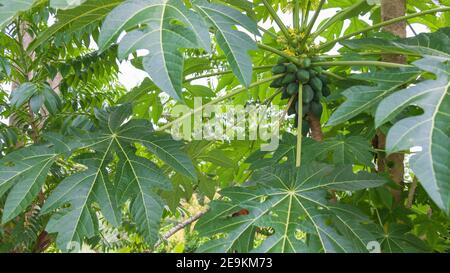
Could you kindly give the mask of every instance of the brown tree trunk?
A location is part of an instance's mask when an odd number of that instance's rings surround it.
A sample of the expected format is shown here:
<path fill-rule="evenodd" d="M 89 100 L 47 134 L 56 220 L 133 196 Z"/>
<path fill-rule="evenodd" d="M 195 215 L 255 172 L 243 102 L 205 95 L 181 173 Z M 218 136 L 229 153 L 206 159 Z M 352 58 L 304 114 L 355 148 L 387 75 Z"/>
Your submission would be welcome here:
<path fill-rule="evenodd" d="M 314 114 L 310 113 L 308 113 L 307 118 L 308 123 L 311 130 L 311 138 L 317 141 L 322 141 L 324 137 L 323 134 L 321 127 L 320 118 L 316 117 Z"/>
<path fill-rule="evenodd" d="M 385 153 L 381 152 L 378 155 L 377 165 L 379 173 L 387 170 L 392 180 L 402 188 L 403 187 L 404 169 L 404 155 L 399 153 L 395 153 L 386 157 Z M 383 21 L 385 21 L 403 16 L 406 14 L 406 0 L 381 0 L 381 16 Z M 384 27 L 383 30 L 391 33 L 399 37 L 404 38 L 406 37 L 406 20 L 398 23 L 389 25 Z M 382 61 L 398 63 L 406 63 L 406 58 L 402 55 L 384 55 Z M 386 137 L 382 132 L 378 131 L 376 137 L 377 148 L 383 150 L 386 148 Z M 402 201 L 401 190 L 391 190 L 393 196 L 397 205 Z"/>

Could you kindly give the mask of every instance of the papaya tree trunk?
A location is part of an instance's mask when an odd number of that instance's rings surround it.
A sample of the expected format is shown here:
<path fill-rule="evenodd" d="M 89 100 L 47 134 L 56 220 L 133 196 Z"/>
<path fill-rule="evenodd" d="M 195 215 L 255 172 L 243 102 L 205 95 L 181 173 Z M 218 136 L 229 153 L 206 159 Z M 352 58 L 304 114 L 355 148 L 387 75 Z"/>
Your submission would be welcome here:
<path fill-rule="evenodd" d="M 322 141 L 324 137 L 323 134 L 320 121 L 320 118 L 316 117 L 313 113 L 308 113 L 307 119 L 309 126 L 311 130 L 311 138 L 317 141 Z"/>
<path fill-rule="evenodd" d="M 388 156 L 381 151 L 378 155 L 377 166 L 379 172 L 389 171 L 388 172 L 392 180 L 402 188 L 403 187 L 404 169 L 404 155 L 400 153 L 395 153 Z M 381 16 L 383 21 L 385 21 L 403 16 L 406 14 L 406 0 L 381 0 Z M 383 30 L 391 33 L 401 38 L 406 38 L 406 22 L 403 21 L 398 23 L 392 24 L 384 27 Z M 406 63 L 406 58 L 402 55 L 394 55 L 390 54 L 383 56 L 383 61 L 398 63 Z M 378 130 L 376 137 L 377 148 L 383 151 L 386 147 L 386 135 L 379 131 Z M 402 190 L 391 190 L 396 205 L 402 202 Z"/>

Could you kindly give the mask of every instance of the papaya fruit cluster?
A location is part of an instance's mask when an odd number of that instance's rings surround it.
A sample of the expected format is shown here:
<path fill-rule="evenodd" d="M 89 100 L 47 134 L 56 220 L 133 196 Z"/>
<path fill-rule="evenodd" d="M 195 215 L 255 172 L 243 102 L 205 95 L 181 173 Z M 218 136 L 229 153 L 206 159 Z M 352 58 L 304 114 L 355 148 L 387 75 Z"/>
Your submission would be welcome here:
<path fill-rule="evenodd" d="M 302 117 L 305 118 L 306 114 L 310 112 L 320 119 L 323 109 L 322 105 L 320 102 L 322 96 L 328 97 L 330 94 L 330 90 L 328 86 L 329 81 L 327 76 L 322 73 L 322 68 L 318 67 L 311 68 L 311 60 L 308 58 L 304 58 L 300 65 L 293 64 L 284 58 L 280 58 L 277 64 L 272 69 L 273 75 L 284 74 L 284 76 L 273 81 L 269 86 L 273 88 L 280 88 L 282 92 L 282 99 L 286 99 L 295 96 L 291 105 L 288 111 L 289 115 L 295 114 L 298 115 L 298 103 L 299 105 L 298 95 L 300 84 L 302 87 Z M 306 134 L 309 130 L 308 123 L 304 121 L 302 131 Z M 295 127 L 297 127 L 297 117 L 295 120 Z"/>

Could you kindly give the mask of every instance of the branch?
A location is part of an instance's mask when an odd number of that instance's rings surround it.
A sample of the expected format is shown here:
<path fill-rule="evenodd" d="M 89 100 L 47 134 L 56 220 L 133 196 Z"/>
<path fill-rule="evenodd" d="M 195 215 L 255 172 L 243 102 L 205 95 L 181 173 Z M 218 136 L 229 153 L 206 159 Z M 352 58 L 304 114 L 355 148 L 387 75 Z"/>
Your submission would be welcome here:
<path fill-rule="evenodd" d="M 179 223 L 162 236 L 163 237 L 159 240 L 157 242 L 153 247 L 153 249 L 155 249 L 164 242 L 168 240 L 168 239 L 179 231 L 184 228 L 188 225 L 196 221 L 204 215 L 205 215 L 208 210 L 207 210 L 197 213 L 197 214 L 190 217 L 184 221 Z"/>
<path fill-rule="evenodd" d="M 450 11 L 450 7 L 445 7 L 441 8 L 438 8 L 416 13 L 409 15 L 396 18 L 379 23 L 369 27 L 364 28 L 360 30 L 343 36 L 332 41 L 327 42 L 323 44 L 318 47 L 319 50 L 335 44 L 340 41 L 347 39 L 362 33 L 366 32 L 385 26 L 397 23 L 402 21 L 405 20 L 429 14 L 440 12 Z"/>
<path fill-rule="evenodd" d="M 303 48 L 304 45 L 308 38 L 315 23 L 319 15 L 323 5 L 325 2 L 325 0 L 321 0 L 310 22 L 309 23 L 305 32 L 303 40 L 301 44 L 301 48 Z"/>
<path fill-rule="evenodd" d="M 389 62 L 375 61 L 333 61 L 331 62 L 315 62 L 310 65 L 315 66 L 376 66 L 381 67 L 396 68 L 413 67 L 410 65 Z"/>
<path fill-rule="evenodd" d="M 226 71 L 220 71 L 202 75 L 197 76 L 189 78 L 184 80 L 184 82 L 190 82 L 198 79 L 205 78 L 222 75 L 234 73 L 233 72 L 232 70 L 228 70 Z M 253 71 L 270 69 L 273 65 L 266 65 L 262 66 L 257 66 L 253 67 Z"/>
<path fill-rule="evenodd" d="M 290 35 L 288 30 L 284 24 L 270 4 L 269 4 L 267 0 L 262 0 L 263 3 L 269 13 L 281 30 L 286 38 L 289 42 L 290 43 L 292 43 Z"/>

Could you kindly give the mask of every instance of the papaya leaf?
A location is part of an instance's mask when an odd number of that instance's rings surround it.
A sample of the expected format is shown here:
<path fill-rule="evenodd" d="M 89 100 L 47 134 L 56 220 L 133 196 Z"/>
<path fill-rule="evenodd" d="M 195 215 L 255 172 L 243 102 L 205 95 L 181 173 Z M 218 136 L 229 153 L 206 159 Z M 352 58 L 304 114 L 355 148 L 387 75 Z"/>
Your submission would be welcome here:
<path fill-rule="evenodd" d="M 98 127 L 94 132 L 77 131 L 75 139 L 71 140 L 52 134 L 47 134 L 46 139 L 54 143 L 55 149 L 65 154 L 71 152 L 78 151 L 73 160 L 86 168 L 64 179 L 49 196 L 42 209 L 42 213 L 47 214 L 56 211 L 51 217 L 46 229 L 51 233 L 58 233 L 56 241 L 59 248 L 67 251 L 75 243 L 81 244 L 83 239 L 92 237 L 97 234 L 98 230 L 96 211 L 97 204 L 101 212 L 110 223 L 116 226 L 121 223 L 121 213 L 118 207 L 130 202 L 130 211 L 133 219 L 137 224 L 137 228 L 149 244 L 154 244 L 158 239 L 159 226 L 165 204 L 164 200 L 157 195 L 159 190 L 171 191 L 171 182 L 157 165 L 148 159 L 137 155 L 136 143 L 147 148 L 151 152 L 169 165 L 177 169 L 181 168 L 183 173 L 188 175 L 192 178 L 196 176 L 194 168 L 187 155 L 182 152 L 182 143 L 177 143 L 167 135 L 155 134 L 149 121 L 129 118 L 132 112 L 130 104 L 125 104 L 120 106 L 96 111 Z M 111 164 L 117 165 L 111 169 Z"/>
<path fill-rule="evenodd" d="M 32 7 L 34 0 L 0 0 L 0 28 L 4 28 L 16 15 L 18 12 L 26 10 Z"/>
<path fill-rule="evenodd" d="M 58 33 L 69 30 L 73 32 L 77 30 L 82 29 L 94 23 L 103 21 L 102 20 L 106 17 L 109 12 L 123 2 L 123 0 L 87 0 L 86 2 L 74 8 L 66 10 L 59 10 L 56 16 L 57 22 L 44 31 L 40 33 L 38 37 L 33 41 L 27 50 L 31 52 L 47 41 Z"/>
<path fill-rule="evenodd" d="M 29 206 L 36 197 L 44 184 L 50 168 L 54 162 L 58 155 L 51 147 L 43 146 L 31 146 L 14 152 L 9 154 L 0 160 L 0 197 L 7 191 L 10 190 L 7 197 L 2 216 L 2 223 L 5 223 L 17 216 Z"/>
<path fill-rule="evenodd" d="M 252 80 L 252 61 L 247 51 L 256 49 L 256 43 L 246 34 L 233 28 L 234 25 L 240 25 L 252 34 L 259 35 L 256 23 L 252 20 L 235 9 L 222 5 L 209 3 L 203 0 L 198 0 L 194 2 L 194 7 L 205 20 L 207 22 L 216 30 L 216 35 L 217 43 L 224 52 L 230 65 L 232 70 L 242 84 L 249 86 Z"/>
<path fill-rule="evenodd" d="M 328 189 L 354 191 L 382 185 L 387 181 L 375 174 L 361 172 L 354 174 L 350 166 L 336 169 L 328 165 L 316 163 L 298 168 L 288 164 L 282 164 L 257 170 L 251 178 L 255 185 L 248 187 L 235 187 L 227 188 L 221 191 L 222 199 L 213 202 L 210 211 L 197 223 L 196 228 L 203 236 L 212 236 L 218 234 L 227 234 L 220 239 L 209 241 L 199 251 L 217 251 L 230 252 L 235 251 L 242 241 L 248 241 L 248 232 L 256 227 L 260 228 L 269 227 L 274 230 L 273 234 L 266 239 L 253 252 L 309 252 L 318 250 L 325 252 L 366 252 L 366 243 L 373 239 L 370 233 L 365 230 L 364 225 L 368 220 L 357 212 L 344 206 L 337 206 L 328 202 L 326 198 Z M 242 210 L 246 210 L 246 214 L 240 215 L 235 214 Z M 315 242 L 319 242 L 319 249 L 315 249 Z"/>
<path fill-rule="evenodd" d="M 440 58 L 426 57 L 414 63 L 417 67 L 436 75 L 437 79 L 423 81 L 412 87 L 399 91 L 384 99 L 379 105 L 375 117 L 376 125 L 379 126 L 395 117 L 408 106 L 415 105 L 423 109 L 424 113 L 420 115 L 406 118 L 395 123 L 388 133 L 386 146 L 387 152 L 392 153 L 398 151 L 407 150 L 413 147 L 421 146 L 421 151 L 416 152 L 410 159 L 411 168 L 418 178 L 429 195 L 440 208 L 449 213 L 450 209 L 450 171 L 448 167 L 450 163 L 450 115 L 449 111 L 450 107 L 449 80 L 450 66 L 447 58 L 447 63 L 441 63 Z"/>
<path fill-rule="evenodd" d="M 144 23 L 145 27 L 128 32 L 119 43 L 119 57 L 124 58 L 134 51 L 141 49 L 146 49 L 150 52 L 143 60 L 143 66 L 154 82 L 160 89 L 179 101 L 183 101 L 182 90 L 183 65 L 184 59 L 182 54 L 178 49 L 183 48 L 201 48 L 210 51 L 210 40 L 207 26 L 200 16 L 188 8 L 179 0 L 128 0 L 119 6 L 110 13 L 103 24 L 99 39 L 99 48 L 104 51 L 124 30 L 129 30 L 137 25 Z"/>
<path fill-rule="evenodd" d="M 416 68 L 403 68 L 399 69 L 391 69 L 381 70 L 363 74 L 354 75 L 352 78 L 371 82 L 375 85 L 356 85 L 349 88 L 341 93 L 348 99 L 333 112 L 327 123 L 327 126 L 333 126 L 345 122 L 359 114 L 366 111 L 374 111 L 374 109 L 382 99 L 396 90 L 400 87 L 416 79 L 421 72 Z"/>

